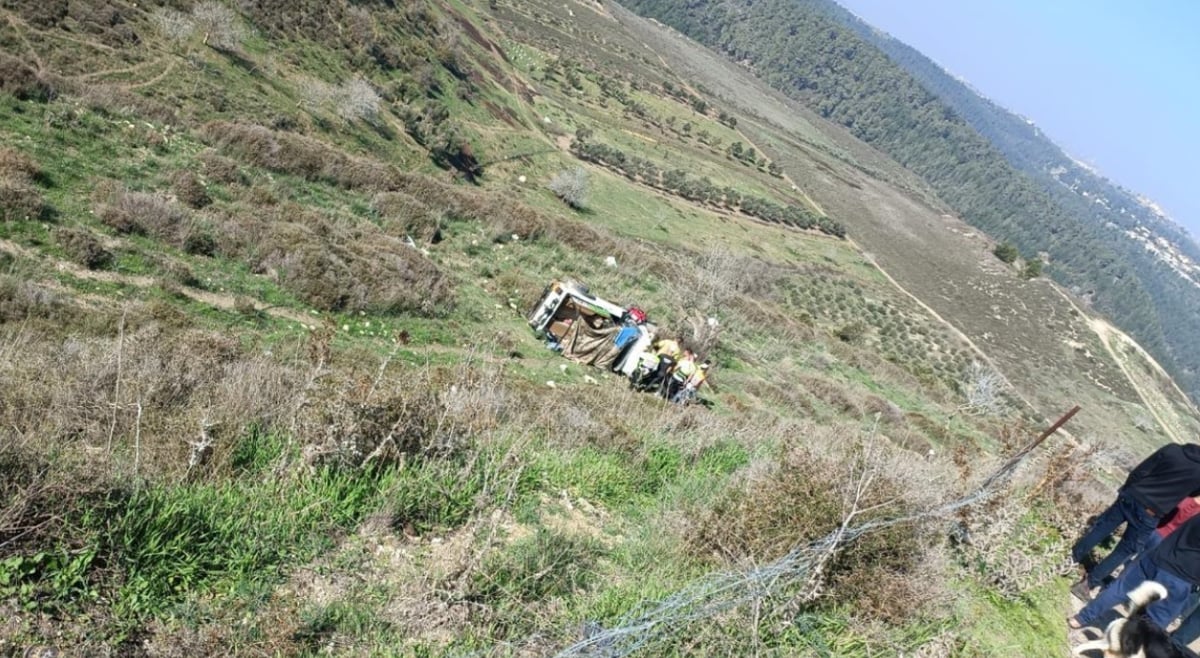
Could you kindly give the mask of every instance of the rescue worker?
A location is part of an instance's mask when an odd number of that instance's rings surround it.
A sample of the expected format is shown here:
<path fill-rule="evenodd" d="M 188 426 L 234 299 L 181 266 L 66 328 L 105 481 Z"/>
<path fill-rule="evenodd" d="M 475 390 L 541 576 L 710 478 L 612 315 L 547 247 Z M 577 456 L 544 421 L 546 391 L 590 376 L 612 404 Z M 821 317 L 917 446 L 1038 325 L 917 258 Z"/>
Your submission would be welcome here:
<path fill-rule="evenodd" d="M 656 352 L 644 351 L 639 355 L 637 364 L 630 375 L 630 388 L 638 390 L 645 390 L 643 387 L 643 382 L 652 376 L 653 373 L 658 369 L 661 358 Z"/>
<path fill-rule="evenodd" d="M 657 354 L 670 357 L 673 361 L 677 361 L 680 357 L 683 351 L 679 340 L 668 338 L 664 338 L 655 342 L 653 346 Z"/>
<path fill-rule="evenodd" d="M 659 358 L 659 362 L 657 368 L 650 377 L 642 379 L 642 390 L 651 390 L 657 387 L 661 388 L 668 380 L 669 374 L 680 357 L 681 351 L 680 341 L 669 338 L 664 338 L 655 342 L 652 347 Z"/>
<path fill-rule="evenodd" d="M 687 378 L 682 389 L 672 398 L 672 402 L 679 404 L 684 404 L 693 399 L 696 395 L 698 390 L 707 379 L 709 373 L 710 365 L 706 360 L 698 366 L 694 374 Z"/>
<path fill-rule="evenodd" d="M 685 349 L 683 355 L 674 366 L 664 397 L 671 401 L 675 401 L 677 396 L 684 388 L 686 382 L 695 375 L 698 369 L 694 353 L 689 349 Z"/>

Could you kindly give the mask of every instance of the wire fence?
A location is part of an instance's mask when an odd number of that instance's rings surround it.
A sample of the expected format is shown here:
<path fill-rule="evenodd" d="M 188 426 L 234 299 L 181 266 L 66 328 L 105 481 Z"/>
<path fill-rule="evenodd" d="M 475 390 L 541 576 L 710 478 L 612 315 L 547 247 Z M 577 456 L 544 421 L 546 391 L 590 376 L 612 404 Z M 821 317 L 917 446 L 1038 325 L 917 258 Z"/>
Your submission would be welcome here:
<path fill-rule="evenodd" d="M 1070 419 L 1080 408 L 1075 407 L 991 474 L 969 494 L 926 510 L 892 518 L 854 524 L 855 518 L 865 511 L 857 507 L 874 474 L 864 473 L 856 484 L 850 509 L 839 527 L 821 538 L 796 546 L 784 556 L 768 564 L 744 570 L 713 573 L 656 602 L 644 604 L 632 611 L 609 629 L 591 622 L 584 628 L 584 638 L 557 653 L 557 657 L 624 658 L 677 636 L 691 623 L 711 619 L 731 610 L 758 603 L 775 593 L 786 591 L 809 592 L 813 597 L 819 589 L 825 565 L 841 548 L 867 534 L 898 525 L 949 517 L 961 509 L 981 503 L 1001 492 L 1018 466 L 1046 439 Z"/>

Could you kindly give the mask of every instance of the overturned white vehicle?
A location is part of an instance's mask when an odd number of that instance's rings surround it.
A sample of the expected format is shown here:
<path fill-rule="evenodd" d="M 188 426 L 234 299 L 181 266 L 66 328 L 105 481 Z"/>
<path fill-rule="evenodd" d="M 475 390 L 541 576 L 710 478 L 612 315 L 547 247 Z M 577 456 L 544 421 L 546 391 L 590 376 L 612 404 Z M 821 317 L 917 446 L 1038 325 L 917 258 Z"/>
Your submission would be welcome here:
<path fill-rule="evenodd" d="M 656 329 L 655 325 L 647 322 L 645 313 L 636 307 L 625 307 L 590 294 L 586 286 L 578 283 L 553 281 L 545 290 L 541 298 L 527 316 L 532 329 L 552 344 L 561 348 L 563 356 L 583 364 L 587 364 L 628 375 L 636 368 L 641 354 L 650 348 Z"/>

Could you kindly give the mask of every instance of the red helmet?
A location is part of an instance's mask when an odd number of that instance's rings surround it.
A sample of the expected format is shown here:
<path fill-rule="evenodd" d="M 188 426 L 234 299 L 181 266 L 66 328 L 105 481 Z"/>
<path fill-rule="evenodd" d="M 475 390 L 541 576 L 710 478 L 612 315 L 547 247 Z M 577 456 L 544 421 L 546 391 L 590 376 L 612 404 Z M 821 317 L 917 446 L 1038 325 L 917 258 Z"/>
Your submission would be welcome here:
<path fill-rule="evenodd" d="M 628 316 L 637 323 L 642 323 L 646 321 L 647 315 L 643 310 L 635 306 L 629 308 L 627 311 Z"/>

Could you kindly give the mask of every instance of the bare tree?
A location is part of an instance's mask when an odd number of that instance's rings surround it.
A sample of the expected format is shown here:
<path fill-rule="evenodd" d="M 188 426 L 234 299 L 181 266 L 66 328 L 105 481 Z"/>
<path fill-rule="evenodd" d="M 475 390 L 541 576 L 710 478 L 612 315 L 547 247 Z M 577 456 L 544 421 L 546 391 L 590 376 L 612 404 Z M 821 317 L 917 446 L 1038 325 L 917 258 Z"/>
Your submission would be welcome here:
<path fill-rule="evenodd" d="M 705 252 L 697 260 L 694 266 L 689 263 L 681 267 L 679 277 L 685 293 L 688 305 L 699 309 L 707 315 L 716 315 L 738 296 L 746 296 L 758 298 L 767 296 L 781 276 L 779 271 L 760 260 L 739 255 L 726 247 L 719 246 Z"/>
<path fill-rule="evenodd" d="M 359 120 L 373 121 L 378 114 L 381 98 L 369 83 L 361 79 L 348 80 L 340 85 L 334 86 L 316 78 L 305 78 L 299 82 L 298 87 L 300 94 L 300 105 L 311 112 L 329 109 L 348 122 Z"/>
<path fill-rule="evenodd" d="M 215 0 L 204 0 L 193 7 L 192 17 L 199 31 L 204 34 L 203 43 L 215 49 L 223 51 L 234 51 L 240 46 L 245 36 L 245 32 L 235 12 L 223 4 Z"/>
<path fill-rule="evenodd" d="M 995 415 L 1000 413 L 1004 407 L 1003 393 L 1007 387 L 1007 383 L 999 373 L 989 366 L 974 360 L 966 371 L 960 384 L 967 401 L 960 406 L 960 410 L 973 414 L 982 415 Z"/>
<path fill-rule="evenodd" d="M 160 32 L 165 36 L 174 41 L 185 41 L 189 39 L 195 34 L 197 27 L 196 22 L 187 14 L 168 8 L 163 7 L 154 13 L 153 19 Z"/>
<path fill-rule="evenodd" d="M 329 104 L 335 93 L 333 86 L 319 79 L 304 77 L 298 81 L 296 86 L 300 96 L 299 105 L 306 110 L 314 112 L 320 110 Z"/>
<path fill-rule="evenodd" d="M 577 209 L 582 209 L 586 206 L 588 190 L 588 173 L 581 167 L 576 167 L 575 169 L 558 173 L 548 184 L 548 188 L 557 196 L 571 207 Z"/>
<path fill-rule="evenodd" d="M 361 120 L 372 121 L 377 116 L 381 100 L 379 95 L 369 83 L 361 79 L 354 79 L 345 82 L 337 88 L 333 96 L 334 101 L 338 115 L 347 121 Z"/>

